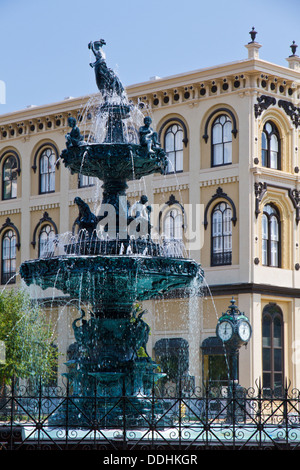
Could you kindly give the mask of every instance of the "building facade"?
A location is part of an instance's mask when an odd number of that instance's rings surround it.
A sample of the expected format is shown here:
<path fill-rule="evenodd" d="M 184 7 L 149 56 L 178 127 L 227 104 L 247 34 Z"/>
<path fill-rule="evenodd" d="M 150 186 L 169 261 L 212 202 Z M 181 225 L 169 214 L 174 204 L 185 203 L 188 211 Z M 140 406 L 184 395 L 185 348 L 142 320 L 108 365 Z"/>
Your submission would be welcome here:
<path fill-rule="evenodd" d="M 157 230 L 168 238 L 184 240 L 188 256 L 201 263 L 205 273 L 205 282 L 201 295 L 187 297 L 183 292 L 175 292 L 164 298 L 145 302 L 151 334 L 147 352 L 160 358 L 168 348 L 174 356 L 182 357 L 183 372 L 188 371 L 198 385 L 226 377 L 226 357 L 216 338 L 216 325 L 219 317 L 228 307 L 233 295 L 239 308 L 249 317 L 253 331 L 249 344 L 240 351 L 239 382 L 246 387 L 254 385 L 259 379 L 265 388 L 280 388 L 286 378 L 295 387 L 300 388 L 300 365 L 296 357 L 300 342 L 300 223 L 300 172 L 299 129 L 300 59 L 293 50 L 284 67 L 261 60 L 259 56 L 260 45 L 254 40 L 246 45 L 247 57 L 243 60 L 165 78 L 158 78 L 126 88 L 129 98 L 151 117 L 169 160 L 167 175 L 153 175 L 130 183 L 127 193 L 130 204 L 146 193 L 151 204 L 159 209 L 156 215 Z M 101 184 L 85 177 L 70 174 L 60 161 L 60 154 L 65 146 L 65 135 L 68 131 L 67 120 L 70 115 L 78 118 L 90 97 L 80 97 L 44 106 L 34 107 L 0 116 L 0 158 L 1 192 L 0 213 L 1 287 L 11 288 L 21 283 L 18 268 L 23 261 L 41 256 L 48 241 L 58 234 L 72 232 L 78 212 L 73 199 L 78 195 L 94 209 L 101 199 Z M 31 287 L 31 295 L 40 299 L 54 326 L 56 342 L 61 353 L 59 372 L 63 372 L 68 348 L 74 340 L 70 324 L 78 313 L 71 299 L 64 299 L 54 290 L 43 292 Z M 201 238 L 190 244 L 193 223 L 197 223 Z M 196 206 L 201 217 L 192 214 Z"/>

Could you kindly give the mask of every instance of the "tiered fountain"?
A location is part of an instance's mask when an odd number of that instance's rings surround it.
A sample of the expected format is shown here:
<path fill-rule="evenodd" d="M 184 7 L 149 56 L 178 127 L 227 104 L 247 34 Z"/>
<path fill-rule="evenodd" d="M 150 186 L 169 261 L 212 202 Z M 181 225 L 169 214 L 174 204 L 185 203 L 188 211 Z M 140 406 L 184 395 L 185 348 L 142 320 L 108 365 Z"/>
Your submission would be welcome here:
<path fill-rule="evenodd" d="M 77 197 L 75 201 L 79 209 L 77 222 L 79 227 L 78 236 L 64 246 L 64 253 L 24 262 L 21 266 L 20 273 L 27 285 L 36 284 L 43 289 L 54 287 L 86 306 L 81 315 L 73 324 L 77 348 L 77 354 L 67 375 L 71 382 L 74 397 L 79 397 L 82 414 L 74 407 L 71 421 L 74 426 L 83 425 L 92 412 L 90 399 L 96 389 L 98 398 L 104 399 L 106 411 L 122 393 L 136 401 L 135 406 L 128 413 L 127 419 L 137 425 L 139 413 L 147 411 L 147 396 L 152 386 L 162 375 L 146 350 L 150 327 L 142 318 L 144 311 L 136 309 L 136 303 L 159 296 L 174 288 L 187 288 L 197 279 L 201 284 L 203 276 L 200 266 L 192 260 L 181 257 L 167 257 L 162 255 L 160 244 L 151 238 L 151 225 L 148 217 L 150 208 L 146 206 L 147 197 L 141 198 L 135 214 L 127 202 L 126 195 L 127 181 L 156 173 L 164 174 L 167 163 L 165 154 L 158 141 L 156 132 L 150 127 L 151 119 L 146 115 L 143 126 L 139 126 L 137 143 L 132 142 L 126 129 L 126 121 L 130 119 L 132 108 L 121 82 L 112 70 L 107 67 L 102 47 L 106 43 L 102 40 L 88 44 L 96 59 L 92 65 L 101 97 L 96 111 L 97 117 L 105 126 L 105 137 L 100 143 L 95 135 L 89 143 L 84 140 L 74 118 L 69 118 L 69 124 L 72 129 L 66 137 L 66 146 L 61 155 L 64 164 L 73 173 L 96 177 L 103 181 L 102 215 L 93 214 L 86 203 Z M 115 411 L 105 418 L 105 426 L 117 426 L 124 417 L 117 405 Z M 52 419 L 58 424 L 64 424 L 64 412 Z M 99 223 L 107 237 L 105 241 L 97 235 Z M 101 421 L 105 413 L 104 406 L 100 405 L 97 418 Z M 134 227 L 135 236 L 130 232 L 129 227 Z M 111 212 L 115 217 L 108 217 Z"/>

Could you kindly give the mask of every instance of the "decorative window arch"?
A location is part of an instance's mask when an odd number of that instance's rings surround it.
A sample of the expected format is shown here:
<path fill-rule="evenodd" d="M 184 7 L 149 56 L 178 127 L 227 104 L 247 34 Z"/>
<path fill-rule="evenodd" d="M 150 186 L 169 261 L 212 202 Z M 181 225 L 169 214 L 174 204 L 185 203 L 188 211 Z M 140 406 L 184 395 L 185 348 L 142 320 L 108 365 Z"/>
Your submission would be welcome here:
<path fill-rule="evenodd" d="M 54 228 L 50 223 L 42 225 L 42 226 L 39 233 L 38 242 L 38 257 L 40 258 L 44 257 L 48 255 L 54 251 L 54 243 L 53 243 L 56 236 L 56 234 Z"/>
<path fill-rule="evenodd" d="M 4 231 L 1 241 L 1 284 L 14 283 L 16 282 L 15 278 L 16 270 L 16 258 L 17 238 L 16 233 L 13 229 L 9 228 Z"/>
<path fill-rule="evenodd" d="M 281 394 L 283 385 L 284 373 L 284 344 L 283 340 L 284 336 L 284 328 L 282 311 L 278 305 L 274 303 L 270 303 L 264 307 L 262 314 L 262 359 L 263 385 L 264 393 L 272 392 Z"/>
<path fill-rule="evenodd" d="M 232 163 L 232 121 L 228 114 L 219 114 L 214 120 L 212 124 L 211 131 L 211 166 L 215 167 L 216 166 L 227 165 Z"/>
<path fill-rule="evenodd" d="M 159 213 L 159 232 L 160 234 L 164 233 L 167 238 L 183 239 L 183 232 L 185 225 L 185 215 L 184 208 L 175 197 L 172 193 L 169 199 Z M 172 234 L 177 236 L 167 236 Z"/>
<path fill-rule="evenodd" d="M 230 265 L 232 262 L 232 210 L 230 205 L 224 201 L 219 201 L 214 207 L 211 214 L 211 266 L 226 265 Z"/>
<path fill-rule="evenodd" d="M 236 225 L 237 219 L 236 212 L 236 208 L 234 203 L 232 199 L 225 193 L 221 187 L 218 187 L 215 194 L 212 197 L 208 203 L 205 208 L 204 215 L 204 228 L 207 229 L 208 223 L 208 212 L 211 205 L 218 199 L 225 199 L 230 205 L 232 209 L 232 217 L 231 219 L 234 226 Z"/>
<path fill-rule="evenodd" d="M 209 127 L 212 120 L 214 121 L 211 127 L 211 166 L 213 167 L 232 163 L 232 140 L 231 133 L 236 138 L 238 132 L 237 127 L 237 123 L 235 115 L 230 109 L 223 107 L 214 110 L 208 117 L 205 123 L 203 138 L 207 144 L 209 137 Z"/>
<path fill-rule="evenodd" d="M 164 218 L 164 234 L 166 238 L 167 239 L 182 240 L 183 236 L 183 216 L 182 211 L 178 208 L 180 207 L 172 207 L 167 213 Z"/>
<path fill-rule="evenodd" d="M 281 141 L 279 132 L 277 127 L 272 121 L 268 120 L 265 124 L 261 136 L 261 152 L 262 166 L 274 169 L 281 169 Z"/>
<path fill-rule="evenodd" d="M 159 140 L 161 140 L 162 133 L 164 132 L 164 140 L 163 145 L 168 161 L 167 173 L 174 173 L 183 171 L 183 148 L 187 146 L 188 141 L 187 132 L 187 128 L 183 120 L 175 117 L 169 119 L 164 122 L 159 131 Z"/>
<path fill-rule="evenodd" d="M 281 267 L 281 229 L 280 214 L 278 208 L 273 204 L 265 204 L 262 215 L 262 228 L 261 232 L 262 244 L 262 264 L 266 266 Z"/>
<path fill-rule="evenodd" d="M 59 166 L 58 162 L 59 154 L 57 149 L 55 145 L 51 143 L 45 143 L 39 147 L 34 156 L 33 164 L 32 168 L 36 173 L 37 167 L 39 172 L 39 194 L 47 193 L 55 191 L 55 171 Z"/>
<path fill-rule="evenodd" d="M 20 168 L 20 160 L 19 156 L 16 151 L 12 150 L 7 150 L 9 151 L 4 152 L 0 158 L 2 169 L 2 200 L 12 199 L 17 197 L 17 178 L 20 174 L 21 169 Z"/>
<path fill-rule="evenodd" d="M 51 237 L 57 236 L 58 232 L 57 227 L 55 223 L 52 219 L 47 212 L 45 212 L 39 222 L 36 226 L 33 233 L 33 238 L 31 244 L 35 249 L 38 240 L 38 255 L 39 257 L 43 256 L 43 250 L 44 246 L 47 241 L 46 236 L 48 237 L 48 241 L 51 242 Z M 47 227 L 45 226 L 50 226 L 50 228 L 43 230 L 43 227 Z M 43 233 L 42 239 L 40 238 L 42 233 Z M 42 247 L 40 246 L 42 241 Z"/>
<path fill-rule="evenodd" d="M 13 199 L 17 197 L 17 161 L 14 155 L 8 155 L 4 161 L 2 167 L 2 200 Z"/>

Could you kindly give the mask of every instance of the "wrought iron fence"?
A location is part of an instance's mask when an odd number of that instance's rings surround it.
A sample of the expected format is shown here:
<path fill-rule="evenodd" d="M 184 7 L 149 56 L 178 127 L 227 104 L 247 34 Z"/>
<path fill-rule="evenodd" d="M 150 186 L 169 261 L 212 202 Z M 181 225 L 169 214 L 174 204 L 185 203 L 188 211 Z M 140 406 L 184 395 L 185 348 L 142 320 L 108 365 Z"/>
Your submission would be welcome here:
<path fill-rule="evenodd" d="M 150 395 L 133 397 L 127 396 L 124 389 L 120 397 L 99 397 L 96 392 L 84 397 L 76 396 L 68 385 L 51 389 L 40 385 L 34 389 L 14 384 L 0 397 L 0 449 L 5 450 L 51 449 L 55 450 L 92 449 L 111 451 L 128 450 L 192 451 L 206 449 L 300 449 L 300 391 L 285 387 L 280 397 L 269 392 L 267 396 L 259 386 L 247 390 L 238 386 L 200 389 L 177 386 L 171 389 L 155 387 Z"/>

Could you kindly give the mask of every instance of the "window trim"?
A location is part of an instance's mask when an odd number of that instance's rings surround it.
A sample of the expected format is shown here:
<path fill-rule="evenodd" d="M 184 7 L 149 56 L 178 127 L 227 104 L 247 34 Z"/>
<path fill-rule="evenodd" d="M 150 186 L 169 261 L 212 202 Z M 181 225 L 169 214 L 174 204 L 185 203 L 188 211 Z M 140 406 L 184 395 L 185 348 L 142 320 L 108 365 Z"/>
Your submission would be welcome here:
<path fill-rule="evenodd" d="M 230 234 L 231 240 L 231 251 L 225 251 L 224 246 L 224 241 L 225 237 L 224 230 L 224 214 L 229 208 L 232 216 L 232 208 L 228 202 L 221 200 L 216 203 L 211 212 L 211 246 L 210 255 L 211 257 L 210 264 L 212 267 L 219 266 L 225 266 L 232 265 L 232 238 L 233 234 L 232 227 L 232 217 L 230 218 L 231 226 L 231 230 Z M 216 262 L 216 257 L 217 253 L 214 252 L 214 246 L 213 242 L 214 238 L 213 229 L 213 220 L 214 214 L 218 207 L 222 203 L 226 205 L 225 211 L 220 211 L 222 215 L 222 228 L 221 232 L 222 244 L 222 251 L 217 254 L 221 255 L 222 262 Z M 226 261 L 227 256 L 228 254 L 228 260 Z"/>
<path fill-rule="evenodd" d="M 236 138 L 238 133 L 237 124 L 236 118 L 234 113 L 229 109 L 224 107 L 225 108 L 219 108 L 213 111 L 208 117 L 206 121 L 205 126 L 204 135 L 202 136 L 205 141 L 206 144 L 209 138 L 208 131 L 209 124 L 211 120 L 216 114 L 228 114 L 232 120 L 232 131 L 231 131 L 234 136 L 234 138 Z"/>
<path fill-rule="evenodd" d="M 225 163 L 224 160 L 224 145 L 226 142 L 224 142 L 224 134 L 223 136 L 224 130 L 224 126 L 225 122 L 222 126 L 222 142 L 221 140 L 222 148 L 222 163 L 218 164 L 214 163 L 215 157 L 214 159 L 215 155 L 214 149 L 215 151 L 215 145 L 213 141 L 213 129 L 216 124 L 216 121 L 222 117 L 223 116 L 224 116 L 230 121 L 231 125 L 231 133 L 233 133 L 232 128 L 233 130 L 232 120 L 228 115 L 227 113 L 222 113 L 215 117 L 215 118 L 211 126 L 211 167 L 213 168 L 223 166 L 232 165 L 232 138 L 230 142 L 231 142 L 231 161 Z"/>
<path fill-rule="evenodd" d="M 17 235 L 15 231 L 12 227 L 6 227 L 6 229 L 3 234 L 1 238 L 1 285 L 12 284 L 16 283 L 15 276 L 17 272 L 16 267 L 16 265 L 14 271 L 11 270 L 12 260 L 15 260 L 15 264 L 16 264 L 16 260 L 17 240 Z M 3 247 L 4 239 L 9 232 L 13 233 L 12 234 L 10 238 L 10 246 L 9 244 L 10 257 L 6 259 L 8 259 L 9 260 L 10 270 L 4 273 L 4 268 Z M 12 245 L 11 241 L 14 237 L 15 241 L 15 257 L 13 258 L 11 257 Z M 5 277 L 6 275 L 7 279 Z"/>
<path fill-rule="evenodd" d="M 274 320 L 279 318 L 281 329 L 281 344 L 280 348 L 276 348 L 281 350 L 281 363 L 282 367 L 280 372 L 282 379 L 281 388 L 284 384 L 284 325 L 283 314 L 281 308 L 275 303 L 269 303 L 263 308 L 262 315 L 262 379 L 264 376 L 264 372 L 269 373 L 270 375 L 270 390 L 274 391 L 274 386 L 275 382 L 274 377 L 276 373 L 279 373 L 279 371 L 275 371 L 274 364 L 274 351 L 275 347 L 273 339 L 274 337 Z M 263 323 L 265 318 L 270 318 L 270 329 L 271 327 L 270 336 L 270 346 L 269 348 L 271 352 L 270 355 L 270 370 L 264 369 L 263 358 L 263 348 L 264 350 L 263 341 Z M 264 379 L 262 383 L 264 390 Z"/>
<path fill-rule="evenodd" d="M 261 163 L 262 167 L 277 170 L 282 170 L 281 153 L 281 139 L 279 131 L 275 123 L 271 120 L 267 120 L 264 124 L 263 129 L 261 133 Z M 273 168 L 270 166 L 271 158 L 271 138 L 272 134 L 276 136 L 278 140 L 277 164 L 277 168 Z M 267 164 L 263 166 L 262 151 L 262 136 L 264 132 L 266 134 L 267 144 L 267 149 L 265 149 L 267 153 Z M 270 133 L 265 129 L 267 124 L 270 124 L 272 127 L 272 132 Z"/>
<path fill-rule="evenodd" d="M 1 167 L 2 167 L 2 201 L 6 201 L 14 199 L 18 198 L 17 197 L 17 193 L 16 191 L 16 196 L 9 195 L 11 196 L 6 198 L 4 196 L 4 192 L 5 182 L 4 178 L 5 174 L 4 169 L 6 162 L 11 158 L 13 158 L 15 162 L 16 166 L 16 171 L 18 176 L 18 162 L 16 157 L 13 153 L 9 153 L 4 160 Z M 14 179 L 11 177 L 9 181 L 16 181 L 17 184 L 18 182 L 18 178 L 17 175 L 15 179 Z M 10 195 L 12 192 L 13 191 L 10 191 Z"/>
<path fill-rule="evenodd" d="M 174 153 L 174 169 L 170 171 L 169 164 L 169 160 L 167 165 L 166 174 L 175 174 L 184 172 L 183 167 L 184 160 L 183 155 L 183 147 L 182 145 L 182 149 L 176 149 L 176 133 L 178 132 L 182 132 L 183 136 L 185 135 L 182 127 L 179 123 L 173 122 L 167 127 L 164 133 L 164 142 L 163 147 L 167 158 L 168 153 Z M 173 134 L 174 145 L 174 149 L 172 151 L 168 152 L 166 149 L 166 138 L 168 134 L 168 133 Z M 182 152 L 182 169 L 179 170 L 176 168 L 177 164 L 177 160 L 176 156 L 178 152 Z M 178 127 L 175 133 L 171 130 L 174 125 Z M 182 143 L 184 141 L 184 137 L 182 138 Z"/>
<path fill-rule="evenodd" d="M 267 264 L 262 264 L 262 266 L 270 267 L 275 268 L 281 268 L 282 266 L 282 261 L 281 256 L 282 258 L 281 247 L 281 233 L 282 229 L 281 226 L 280 213 L 276 205 L 272 203 L 268 203 L 264 205 L 262 216 L 263 218 L 264 214 L 267 217 L 268 221 L 268 227 L 267 250 Z M 278 227 L 278 265 L 274 265 L 270 264 L 271 262 L 271 237 L 270 239 L 271 233 L 271 218 L 274 217 L 277 219 Z M 275 212 L 275 214 L 269 215 L 265 210 L 266 205 L 267 206 L 271 206 Z M 262 217 L 261 219 L 261 241 L 263 240 L 262 236 Z M 262 251 L 263 247 L 261 247 Z"/>

